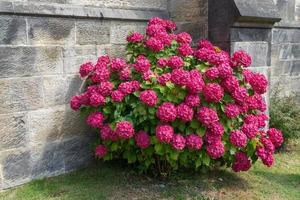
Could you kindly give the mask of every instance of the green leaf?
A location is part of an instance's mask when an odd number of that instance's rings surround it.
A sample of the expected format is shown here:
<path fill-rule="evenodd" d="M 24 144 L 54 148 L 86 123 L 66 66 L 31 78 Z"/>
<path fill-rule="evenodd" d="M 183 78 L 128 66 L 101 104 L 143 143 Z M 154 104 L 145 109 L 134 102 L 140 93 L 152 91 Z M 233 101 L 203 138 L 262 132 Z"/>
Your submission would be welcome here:
<path fill-rule="evenodd" d="M 209 157 L 206 153 L 204 154 L 202 159 L 204 164 L 207 166 L 209 166 L 210 162 L 210 158 Z"/>
<path fill-rule="evenodd" d="M 170 158 L 173 160 L 178 160 L 179 152 L 174 150 L 170 152 Z"/>
<path fill-rule="evenodd" d="M 156 144 L 155 145 L 155 152 L 159 155 L 163 155 L 164 153 L 163 148 L 163 144 L 159 143 L 158 143 Z"/>

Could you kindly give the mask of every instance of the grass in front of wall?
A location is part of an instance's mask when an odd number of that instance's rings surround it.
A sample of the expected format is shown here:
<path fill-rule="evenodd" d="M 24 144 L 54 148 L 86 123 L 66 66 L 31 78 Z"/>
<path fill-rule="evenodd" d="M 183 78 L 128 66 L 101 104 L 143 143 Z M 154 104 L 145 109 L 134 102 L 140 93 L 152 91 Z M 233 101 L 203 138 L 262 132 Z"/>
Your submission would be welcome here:
<path fill-rule="evenodd" d="M 0 193 L 0 200 L 87 200 L 110 199 L 270 199 L 274 200 L 281 199 L 300 199 L 300 152 L 298 147 L 297 150 L 291 152 L 276 154 L 276 164 L 271 168 L 267 168 L 259 162 L 249 171 L 244 173 L 234 173 L 229 169 L 214 171 L 206 174 L 182 173 L 178 173 L 168 180 L 162 181 L 142 175 L 138 175 L 129 169 L 120 166 L 116 163 L 103 163 L 95 164 L 87 168 L 68 174 L 41 180 L 33 181 L 17 188 L 8 190 Z"/>

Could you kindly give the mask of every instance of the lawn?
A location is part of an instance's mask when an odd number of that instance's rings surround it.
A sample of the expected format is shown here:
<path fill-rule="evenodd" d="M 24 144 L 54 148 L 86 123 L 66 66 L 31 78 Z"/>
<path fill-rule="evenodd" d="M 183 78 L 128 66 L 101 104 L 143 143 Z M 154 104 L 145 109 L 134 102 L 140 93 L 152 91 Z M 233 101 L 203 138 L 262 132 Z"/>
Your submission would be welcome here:
<path fill-rule="evenodd" d="M 300 148 L 298 147 L 293 151 L 276 155 L 276 164 L 270 169 L 264 166 L 259 162 L 249 171 L 245 173 L 234 173 L 229 169 L 224 169 L 204 174 L 179 173 L 169 179 L 164 181 L 136 174 L 128 168 L 122 167 L 116 163 L 100 163 L 94 164 L 88 168 L 77 171 L 69 174 L 56 177 L 33 181 L 17 188 L 0 193 L 0 199 L 11 200 L 73 200 L 126 199 L 254 199 L 270 199 L 274 200 L 281 199 L 300 199 Z"/>

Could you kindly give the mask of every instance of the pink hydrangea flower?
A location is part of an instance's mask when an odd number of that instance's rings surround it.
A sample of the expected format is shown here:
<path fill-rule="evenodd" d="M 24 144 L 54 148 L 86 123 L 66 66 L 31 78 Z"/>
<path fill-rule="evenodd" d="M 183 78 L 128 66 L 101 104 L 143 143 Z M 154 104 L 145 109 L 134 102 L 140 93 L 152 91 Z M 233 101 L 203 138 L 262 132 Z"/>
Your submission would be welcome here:
<path fill-rule="evenodd" d="M 209 156 L 213 159 L 215 159 L 219 158 L 223 156 L 225 152 L 225 148 L 223 143 L 220 141 L 217 142 L 212 144 L 207 145 L 206 147 L 206 151 Z"/>
<path fill-rule="evenodd" d="M 139 88 L 139 83 L 137 81 L 126 81 L 128 82 L 123 82 L 118 86 L 118 90 L 122 92 L 125 96 L 126 95 L 130 94 L 134 92 Z M 138 85 L 135 85 L 136 83 L 137 82 Z M 137 86 L 138 88 L 136 88 Z"/>
<path fill-rule="evenodd" d="M 173 39 L 171 35 L 170 35 L 165 32 L 160 32 L 162 33 L 158 33 L 155 38 L 159 40 L 163 45 L 164 47 L 167 46 L 171 45 Z"/>
<path fill-rule="evenodd" d="M 244 171 L 248 171 L 251 167 L 251 161 L 248 157 L 244 152 L 237 152 L 235 155 L 235 160 L 232 166 L 233 171 L 237 172 Z"/>
<path fill-rule="evenodd" d="M 210 41 L 203 39 L 201 40 L 197 43 L 197 46 L 199 49 L 204 48 L 214 50 L 214 46 L 213 45 Z"/>
<path fill-rule="evenodd" d="M 74 96 L 71 98 L 70 105 L 73 110 L 79 110 L 79 108 L 80 108 L 82 104 L 81 103 L 81 99 L 79 95 L 75 96 Z"/>
<path fill-rule="evenodd" d="M 257 73 L 252 73 L 251 78 L 250 77 L 249 83 L 255 92 L 259 94 L 264 94 L 266 92 L 268 84 L 268 82 L 266 78 L 263 74 Z"/>
<path fill-rule="evenodd" d="M 222 136 L 220 135 L 213 134 L 208 128 L 205 133 L 205 137 L 204 137 L 206 144 L 211 145 L 209 144 L 214 144 L 218 142 L 222 142 L 221 141 Z"/>
<path fill-rule="evenodd" d="M 204 76 L 210 80 L 214 80 L 218 78 L 219 76 L 219 71 L 217 67 L 212 67 L 208 69 L 207 69 L 204 74 L 206 75 Z"/>
<path fill-rule="evenodd" d="M 151 77 L 155 77 L 155 74 L 150 70 L 147 71 L 142 73 L 142 79 L 146 81 L 150 81 L 151 79 Z"/>
<path fill-rule="evenodd" d="M 199 96 L 194 94 L 189 94 L 185 97 L 185 101 L 184 101 L 186 105 L 191 106 L 189 107 L 194 107 L 199 106 L 201 102 Z"/>
<path fill-rule="evenodd" d="M 108 81 L 104 82 L 101 82 L 98 88 L 98 92 L 103 96 L 105 97 L 110 95 L 112 91 L 114 86 L 113 83 L 112 83 Z"/>
<path fill-rule="evenodd" d="M 171 80 L 171 73 L 167 73 L 163 74 L 157 78 L 158 83 L 162 85 L 163 85 L 167 84 L 165 83 Z"/>
<path fill-rule="evenodd" d="M 248 69 L 243 69 L 243 72 L 242 73 L 244 77 L 244 81 L 248 83 L 249 83 L 249 82 L 252 78 L 252 76 L 253 72 Z"/>
<path fill-rule="evenodd" d="M 173 69 L 178 69 L 182 67 L 183 67 L 184 63 L 183 59 L 181 57 L 175 56 L 171 56 L 168 61 L 168 66 L 172 68 Z"/>
<path fill-rule="evenodd" d="M 192 41 L 192 37 L 190 36 L 191 35 L 185 32 L 183 32 L 176 35 L 176 41 L 181 44 L 190 44 Z"/>
<path fill-rule="evenodd" d="M 236 130 L 231 132 L 229 137 L 230 143 L 237 147 L 240 147 L 241 148 L 246 146 L 247 142 L 247 136 L 242 132 L 238 130 Z"/>
<path fill-rule="evenodd" d="M 229 118 L 236 118 L 240 113 L 240 107 L 238 105 L 234 104 L 230 103 L 232 104 L 227 104 L 225 107 L 225 115 Z"/>
<path fill-rule="evenodd" d="M 159 25 L 165 27 L 166 23 L 165 25 L 165 20 L 162 19 L 158 17 L 151 17 L 153 18 L 149 19 L 148 24 L 148 26 L 153 25 Z"/>
<path fill-rule="evenodd" d="M 240 87 L 236 88 L 234 92 L 231 94 L 233 98 L 237 103 L 242 104 L 247 100 L 249 94 L 248 93 L 247 89 L 243 87 Z"/>
<path fill-rule="evenodd" d="M 140 100 L 144 103 L 149 106 L 155 106 L 157 102 L 158 98 L 157 97 L 157 93 L 156 95 L 155 91 L 151 90 L 146 90 L 142 92 L 141 92 L 140 96 Z"/>
<path fill-rule="evenodd" d="M 202 91 L 204 86 L 205 86 L 205 84 L 202 78 L 202 76 L 200 72 L 198 70 L 194 69 L 189 72 L 189 77 L 188 81 L 189 80 L 186 86 L 187 86 L 188 91 L 193 94 L 196 94 Z"/>
<path fill-rule="evenodd" d="M 187 105 L 183 103 L 182 103 L 178 105 L 176 109 L 177 109 L 177 117 L 183 121 L 185 122 L 190 121 L 193 119 L 194 112 L 192 108 Z"/>
<path fill-rule="evenodd" d="M 269 138 L 275 147 L 280 147 L 282 144 L 284 139 L 283 138 L 282 132 L 279 130 L 274 128 L 270 128 L 267 132 L 267 133 L 269 137 Z"/>
<path fill-rule="evenodd" d="M 159 51 L 163 50 L 164 46 L 164 43 L 163 45 L 162 41 L 155 37 L 152 37 L 148 39 L 145 44 L 146 44 L 146 46 L 150 49 L 155 52 L 159 52 Z"/>
<path fill-rule="evenodd" d="M 101 128 L 103 126 L 104 116 L 101 112 L 96 112 L 92 113 L 88 116 L 86 120 L 87 124 L 94 128 Z"/>
<path fill-rule="evenodd" d="M 125 95 L 119 90 L 114 90 L 111 94 L 112 101 L 116 102 L 120 102 L 124 99 Z"/>
<path fill-rule="evenodd" d="M 190 81 L 190 75 L 189 71 L 188 71 L 181 69 L 176 69 L 172 71 L 171 76 L 171 80 L 174 84 L 178 85 L 183 86 L 187 85 Z"/>
<path fill-rule="evenodd" d="M 221 81 L 221 85 L 224 89 L 227 92 L 232 93 L 239 87 L 239 83 L 238 79 L 234 76 L 230 76 L 226 78 Z"/>
<path fill-rule="evenodd" d="M 263 137 L 260 138 L 260 141 L 263 145 L 266 150 L 271 153 L 274 153 L 275 149 L 275 147 L 271 140 L 270 139 L 263 136 Z"/>
<path fill-rule="evenodd" d="M 132 124 L 133 123 L 131 123 L 127 121 L 121 121 L 116 124 L 116 133 L 119 137 L 124 139 L 128 139 L 132 137 L 133 137 L 134 133 L 134 128 Z"/>
<path fill-rule="evenodd" d="M 156 135 L 157 139 L 161 142 L 168 143 L 170 143 L 172 139 L 174 134 L 174 130 L 173 130 L 172 126 L 168 125 L 158 125 L 156 128 Z"/>
<path fill-rule="evenodd" d="M 125 67 L 125 68 L 121 70 L 119 74 L 120 78 L 120 80 L 125 81 L 127 81 L 131 79 L 131 69 L 129 67 Z"/>
<path fill-rule="evenodd" d="M 186 139 L 186 146 L 191 150 L 200 150 L 203 144 L 203 141 L 201 137 L 195 134 L 191 134 L 187 136 Z"/>
<path fill-rule="evenodd" d="M 264 165 L 268 166 L 266 167 L 271 167 L 274 163 L 274 158 L 272 154 L 266 154 L 265 158 L 263 159 L 262 160 Z"/>
<path fill-rule="evenodd" d="M 87 76 L 93 71 L 94 67 L 92 63 L 90 62 L 83 64 L 80 66 L 80 68 L 79 72 L 81 77 L 83 78 Z"/>
<path fill-rule="evenodd" d="M 168 62 L 168 59 L 166 58 L 159 58 L 157 62 L 158 66 L 163 67 L 167 66 Z"/>
<path fill-rule="evenodd" d="M 177 112 L 176 108 L 173 103 L 168 102 L 164 102 L 163 104 L 158 107 L 156 114 L 159 119 L 163 122 L 171 122 L 175 120 L 177 116 Z"/>
<path fill-rule="evenodd" d="M 99 56 L 97 60 L 97 65 L 103 66 L 107 66 L 110 62 L 110 59 L 108 55 L 101 55 L 103 56 Z"/>
<path fill-rule="evenodd" d="M 230 66 L 229 63 L 222 63 L 217 66 L 219 74 L 219 77 L 224 79 L 225 78 L 229 77 L 233 75 L 233 70 Z"/>
<path fill-rule="evenodd" d="M 219 122 L 216 122 L 212 124 L 207 128 L 207 133 L 212 135 L 221 136 L 224 134 L 224 129 L 223 125 Z"/>
<path fill-rule="evenodd" d="M 139 131 L 135 136 L 135 141 L 136 145 L 142 149 L 148 148 L 150 145 L 151 144 L 150 137 L 147 133 L 143 131 Z"/>
<path fill-rule="evenodd" d="M 89 101 L 91 106 L 98 107 L 96 106 L 104 105 L 105 103 L 105 98 L 100 94 L 96 92 L 94 94 L 93 92 L 90 96 L 90 101 Z"/>
<path fill-rule="evenodd" d="M 112 59 L 110 67 L 112 71 L 120 71 L 124 68 L 126 67 L 126 61 L 124 59 L 120 58 L 116 58 Z"/>
<path fill-rule="evenodd" d="M 247 100 L 247 104 L 249 109 L 256 109 L 262 111 L 260 112 L 264 112 L 266 110 L 266 106 L 267 107 L 265 102 L 262 96 L 263 95 L 256 94 L 256 93 L 253 95 L 248 97 Z"/>
<path fill-rule="evenodd" d="M 193 50 L 190 46 L 189 44 L 183 44 L 178 48 L 178 52 L 180 55 L 185 57 L 186 56 L 192 55 L 193 54 Z"/>
<path fill-rule="evenodd" d="M 113 131 L 108 124 L 104 124 L 106 125 L 103 125 L 100 131 L 100 138 L 105 141 L 105 140 L 109 140 L 111 137 Z"/>
<path fill-rule="evenodd" d="M 211 49 L 203 48 L 201 48 L 194 52 L 194 56 L 199 60 L 204 61 L 208 61 L 210 56 L 210 55 L 215 54 L 215 51 Z"/>
<path fill-rule="evenodd" d="M 162 25 L 158 24 L 151 24 L 153 25 L 148 25 L 146 29 L 146 34 L 151 37 L 154 37 L 163 32 L 166 32 L 166 30 Z"/>
<path fill-rule="evenodd" d="M 108 68 L 106 67 L 101 67 L 103 68 L 98 68 L 94 71 L 92 77 L 91 75 L 91 80 L 95 83 L 100 83 L 105 81 L 109 81 L 110 76 L 110 72 Z"/>
<path fill-rule="evenodd" d="M 223 89 L 219 84 L 215 83 L 209 83 L 204 87 L 203 92 L 204 97 L 207 102 L 216 102 L 214 103 L 220 102 L 224 95 L 224 93 Z"/>
<path fill-rule="evenodd" d="M 104 157 L 107 153 L 107 148 L 103 145 L 98 145 L 96 148 L 95 152 L 95 156 L 100 158 Z"/>
<path fill-rule="evenodd" d="M 182 135 L 178 134 L 174 134 L 171 142 L 172 146 L 175 150 L 179 150 L 179 151 L 184 149 L 186 141 L 186 140 Z"/>
<path fill-rule="evenodd" d="M 244 123 L 242 127 L 241 126 L 241 131 L 250 139 L 254 138 L 257 134 L 258 132 L 258 128 L 256 124 L 252 123 L 246 124 L 248 123 Z"/>
<path fill-rule="evenodd" d="M 250 56 L 244 51 L 243 50 L 239 50 L 239 51 L 234 52 L 232 59 L 232 66 L 235 67 L 239 66 L 248 67 L 251 65 L 252 60 Z"/>
<path fill-rule="evenodd" d="M 145 56 L 141 55 L 139 56 L 138 56 L 134 65 L 133 65 L 136 71 L 139 72 L 145 72 L 149 70 L 151 65 L 150 62 Z"/>
<path fill-rule="evenodd" d="M 230 62 L 230 58 L 228 53 L 224 51 L 220 51 L 222 52 L 215 52 L 208 55 L 208 61 L 210 64 L 219 65 L 224 63 L 228 63 Z"/>
<path fill-rule="evenodd" d="M 204 106 L 200 108 L 196 115 L 196 118 L 205 126 L 209 126 L 219 121 L 218 115 L 217 114 L 215 110 Z"/>
<path fill-rule="evenodd" d="M 135 32 L 131 33 L 131 34 L 127 36 L 126 40 L 129 42 L 136 43 L 141 42 L 144 38 L 143 34 L 136 32 Z"/>

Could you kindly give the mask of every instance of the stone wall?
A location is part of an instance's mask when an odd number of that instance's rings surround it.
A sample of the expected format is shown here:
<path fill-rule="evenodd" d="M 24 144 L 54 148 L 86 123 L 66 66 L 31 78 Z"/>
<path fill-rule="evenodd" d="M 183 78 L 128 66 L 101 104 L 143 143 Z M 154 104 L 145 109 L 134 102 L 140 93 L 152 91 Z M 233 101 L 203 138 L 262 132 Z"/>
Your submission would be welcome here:
<path fill-rule="evenodd" d="M 271 60 L 272 70 L 271 83 L 273 88 L 277 87 L 278 82 L 280 84 L 279 86 L 284 94 L 296 93 L 300 102 L 300 0 L 291 0 L 287 1 L 283 0 L 277 0 L 276 5 L 280 12 L 282 18 L 281 22 L 276 24 L 272 31 L 272 41 Z"/>
<path fill-rule="evenodd" d="M 92 158 L 90 142 L 95 134 L 85 125 L 85 121 L 76 113 L 71 110 L 68 103 L 71 96 L 76 94 L 81 83 L 77 73 L 80 65 L 87 60 L 95 61 L 98 56 L 107 53 L 114 56 L 124 55 L 125 37 L 129 31 L 143 31 L 147 19 L 153 16 L 167 17 L 166 6 L 168 2 L 162 0 L 136 1 L 55 0 L 56 4 L 46 4 L 55 1 L 37 0 L 18 0 L 11 2 L 5 2 L 1 0 L 0 5 L 0 127 L 0 189 L 16 186 L 33 179 L 62 174 L 87 165 Z M 84 7 L 80 5 L 97 5 L 106 7 Z"/>

